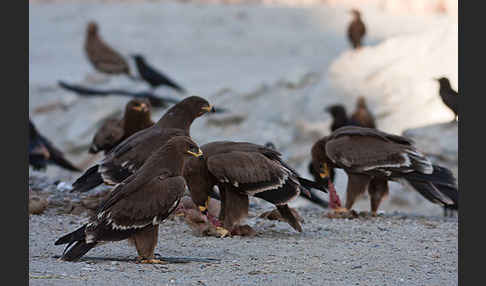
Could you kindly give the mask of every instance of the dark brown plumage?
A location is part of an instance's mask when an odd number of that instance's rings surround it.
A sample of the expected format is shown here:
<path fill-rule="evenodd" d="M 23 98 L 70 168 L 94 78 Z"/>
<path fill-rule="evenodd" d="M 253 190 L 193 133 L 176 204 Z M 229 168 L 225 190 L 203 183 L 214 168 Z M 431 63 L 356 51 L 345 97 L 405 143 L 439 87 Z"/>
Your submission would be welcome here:
<path fill-rule="evenodd" d="M 388 192 L 388 180 L 394 180 L 405 179 L 412 187 L 433 203 L 444 205 L 458 205 L 458 192 L 454 177 L 448 169 L 433 164 L 422 154 L 416 148 L 411 140 L 403 137 L 382 132 L 375 129 L 350 126 L 337 129 L 332 134 L 317 141 L 313 146 L 311 152 L 314 169 L 319 170 L 322 177 L 327 177 L 328 168 L 342 168 L 348 176 L 347 196 L 345 206 L 348 210 L 352 207 L 357 196 L 368 190 L 370 196 L 372 213 L 376 215 L 381 200 Z"/>
<path fill-rule="evenodd" d="M 361 14 L 358 10 L 354 9 L 350 11 L 353 15 L 353 19 L 351 23 L 349 24 L 347 32 L 348 38 L 354 49 L 357 49 L 361 47 L 361 42 L 363 37 L 365 36 L 366 30 L 365 26 L 361 18 Z"/>
<path fill-rule="evenodd" d="M 357 98 L 357 101 L 355 110 L 353 113 L 350 118 L 350 125 L 365 127 L 370 128 L 376 128 L 375 120 L 373 115 L 371 112 L 368 108 L 366 102 L 365 97 L 361 96 Z"/>
<path fill-rule="evenodd" d="M 89 60 L 93 67 L 100 72 L 108 74 L 125 74 L 132 78 L 134 77 L 130 73 L 130 69 L 126 60 L 116 51 L 102 40 L 99 34 L 98 24 L 93 21 L 90 21 L 87 26 L 84 49 Z"/>
<path fill-rule="evenodd" d="M 106 154 L 109 151 L 119 143 L 133 134 L 141 130 L 151 127 L 154 123 L 151 118 L 151 106 L 149 101 L 145 99 L 132 99 L 126 104 L 124 117 L 120 119 L 108 118 L 96 133 L 93 139 L 89 152 L 94 154 L 104 150 Z"/>
<path fill-rule="evenodd" d="M 199 206 L 204 207 L 210 191 L 214 186 L 218 186 L 221 198 L 221 208 L 219 219 L 222 223 L 224 236 L 226 231 L 232 234 L 238 234 L 239 224 L 248 214 L 249 202 L 249 196 L 258 197 L 275 205 L 285 220 L 297 231 L 303 231 L 300 223 L 290 210 L 287 203 L 296 197 L 303 191 L 307 193 L 307 188 L 316 187 L 315 183 L 300 177 L 298 173 L 281 160 L 279 152 L 260 145 L 244 142 L 219 141 L 206 144 L 201 147 L 205 155 L 202 160 L 189 160 L 184 169 L 184 177 L 188 184 L 193 201 Z"/>
<path fill-rule="evenodd" d="M 46 137 L 39 133 L 31 120 L 29 118 L 29 163 L 34 169 L 39 170 L 46 168 L 48 164 L 53 164 L 68 170 L 77 172 L 81 171 L 79 168 L 65 158 L 63 153 L 50 142 Z"/>
<path fill-rule="evenodd" d="M 116 184 L 121 182 L 136 171 L 155 150 L 162 146 L 171 138 L 177 136 L 190 136 L 190 126 L 195 119 L 214 109 L 205 99 L 195 96 L 191 96 L 186 98 L 173 106 L 165 113 L 159 121 L 152 126 L 136 133 L 122 141 L 114 148 L 97 164 L 86 170 L 84 174 L 73 183 L 73 191 L 85 192 L 103 183 L 109 184 Z"/>
<path fill-rule="evenodd" d="M 455 118 L 454 117 L 455 120 L 458 116 L 459 102 L 459 97 L 457 92 L 453 89 L 452 88 L 448 79 L 444 77 L 440 77 L 442 78 L 437 79 L 440 85 L 439 92 L 439 94 L 442 100 L 446 106 L 454 112 Z"/>
<path fill-rule="evenodd" d="M 171 139 L 163 146 L 153 153 L 143 166 L 115 187 L 108 197 L 100 206 L 96 214 L 91 217 L 88 223 L 76 230 L 58 239 L 54 245 L 68 244 L 63 254 L 62 258 L 67 261 L 76 261 L 91 249 L 101 243 L 127 239 L 134 244 L 139 256 L 138 260 L 142 263 L 163 263 L 154 257 L 154 251 L 158 238 L 158 225 L 175 211 L 187 188 L 182 172 L 185 162 L 190 157 L 198 157 L 203 154 L 196 143 L 186 136 L 178 136 Z"/>

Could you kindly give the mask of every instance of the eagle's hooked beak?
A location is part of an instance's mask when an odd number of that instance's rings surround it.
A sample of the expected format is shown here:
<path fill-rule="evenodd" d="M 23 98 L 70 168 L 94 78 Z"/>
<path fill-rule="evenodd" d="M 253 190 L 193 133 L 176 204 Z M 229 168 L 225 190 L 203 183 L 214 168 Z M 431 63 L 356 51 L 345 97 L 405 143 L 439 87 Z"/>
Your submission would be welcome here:
<path fill-rule="evenodd" d="M 213 105 L 208 105 L 210 106 L 206 106 L 202 107 L 203 110 L 207 112 L 215 112 L 215 110 Z"/>
<path fill-rule="evenodd" d="M 196 157 L 199 157 L 203 155 L 203 153 L 201 149 L 199 149 L 197 153 L 193 152 L 189 150 L 187 150 L 187 154 L 188 153 Z"/>
<path fill-rule="evenodd" d="M 329 169 L 326 163 L 322 163 L 322 168 L 321 166 L 320 172 L 319 174 L 322 179 L 323 179 L 327 177 L 329 177 Z"/>
<path fill-rule="evenodd" d="M 147 105 L 144 103 L 142 103 L 138 106 L 134 106 L 132 109 L 140 112 L 143 111 L 147 111 L 148 109 Z"/>
<path fill-rule="evenodd" d="M 209 203 L 210 198 L 209 195 L 206 201 L 204 206 L 198 206 L 199 209 L 201 213 L 205 214 L 206 215 L 207 215 Z"/>

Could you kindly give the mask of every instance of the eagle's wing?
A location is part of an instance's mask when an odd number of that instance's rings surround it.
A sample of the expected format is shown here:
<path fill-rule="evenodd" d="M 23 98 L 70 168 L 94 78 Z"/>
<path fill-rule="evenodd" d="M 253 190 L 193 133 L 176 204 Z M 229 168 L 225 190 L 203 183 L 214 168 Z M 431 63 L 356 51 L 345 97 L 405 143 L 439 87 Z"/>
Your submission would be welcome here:
<path fill-rule="evenodd" d="M 100 164 L 99 171 L 104 181 L 107 183 L 115 184 L 121 182 L 140 168 L 153 151 L 162 146 L 171 138 L 175 136 L 180 136 L 187 135 L 184 130 L 178 129 L 158 129 L 153 126 L 135 133 L 121 142 L 107 154 Z"/>
<path fill-rule="evenodd" d="M 369 135 L 342 135 L 334 138 L 326 143 L 326 154 L 334 163 L 343 168 L 353 172 L 377 172 L 392 176 L 393 172 L 406 173 L 416 171 L 427 174 L 432 173 L 433 169 L 432 163 L 422 154 L 417 151 L 413 146 L 388 140 L 383 140 L 382 136 L 376 136 L 370 133 Z"/>
<path fill-rule="evenodd" d="M 166 219 L 170 214 L 174 212 L 185 191 L 186 185 L 183 176 L 169 177 L 162 175 L 153 178 L 144 184 L 137 181 L 133 176 L 117 186 L 99 208 L 96 215 L 92 217 L 86 228 L 87 237 L 91 234 L 94 241 L 112 240 L 116 237 L 122 239 L 135 231 L 151 225 L 156 225 Z M 90 238 L 86 237 L 89 243 Z"/>
<path fill-rule="evenodd" d="M 288 169 L 277 161 L 271 160 L 261 153 L 253 152 L 234 151 L 232 152 L 214 155 L 207 159 L 207 166 L 210 173 L 217 179 L 219 183 L 229 186 L 241 193 L 249 195 L 255 195 L 275 204 L 285 203 L 296 196 L 300 193 L 299 184 L 292 171 Z"/>

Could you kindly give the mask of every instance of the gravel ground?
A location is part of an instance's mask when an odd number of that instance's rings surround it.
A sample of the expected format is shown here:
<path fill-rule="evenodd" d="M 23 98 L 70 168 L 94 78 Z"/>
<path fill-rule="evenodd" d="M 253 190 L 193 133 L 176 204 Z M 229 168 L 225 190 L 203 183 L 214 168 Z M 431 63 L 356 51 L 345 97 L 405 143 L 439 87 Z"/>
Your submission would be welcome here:
<path fill-rule="evenodd" d="M 31 216 L 29 220 L 29 275 L 30 285 L 134 285 L 139 283 L 161 285 L 457 285 L 458 259 L 458 218 L 429 217 L 409 215 L 402 213 L 390 213 L 377 218 L 341 219 L 330 219 L 323 216 L 323 210 L 310 207 L 298 210 L 305 220 L 303 233 L 296 233 L 285 223 L 259 219 L 254 216 L 268 209 L 252 210 L 248 222 L 259 234 L 253 238 L 234 237 L 230 238 L 200 237 L 194 236 L 189 228 L 178 218 L 170 219 L 160 227 L 159 239 L 156 252 L 165 257 L 192 257 L 221 259 L 216 263 L 193 262 L 184 264 L 150 265 L 140 265 L 133 262 L 136 255 L 136 250 L 125 241 L 103 245 L 91 250 L 81 261 L 75 263 L 59 261 L 54 257 L 62 253 L 63 247 L 52 244 L 58 237 L 76 228 L 84 218 L 78 216 L 45 214 Z"/>

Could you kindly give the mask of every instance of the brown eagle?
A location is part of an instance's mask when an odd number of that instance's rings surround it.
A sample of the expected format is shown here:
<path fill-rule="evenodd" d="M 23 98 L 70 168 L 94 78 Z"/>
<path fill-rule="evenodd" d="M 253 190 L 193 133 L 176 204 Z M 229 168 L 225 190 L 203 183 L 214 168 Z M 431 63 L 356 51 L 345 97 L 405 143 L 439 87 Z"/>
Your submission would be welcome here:
<path fill-rule="evenodd" d="M 365 36 L 366 30 L 365 26 L 361 18 L 361 13 L 357 10 L 352 8 L 351 12 L 353 15 L 353 19 L 351 23 L 349 24 L 347 32 L 348 38 L 352 45 L 354 49 L 357 49 L 361 47 L 361 42 L 363 37 Z"/>
<path fill-rule="evenodd" d="M 119 143 L 133 134 L 141 130 L 151 127 L 154 123 L 151 118 L 151 107 L 150 102 L 146 99 L 132 99 L 126 104 L 124 116 L 120 119 L 112 118 L 107 119 L 95 134 L 88 152 L 94 154 L 104 150 L 105 154 Z"/>
<path fill-rule="evenodd" d="M 84 47 L 87 57 L 94 68 L 100 72 L 108 74 L 125 74 L 130 77 L 134 78 L 130 73 L 130 69 L 126 60 L 116 51 L 102 40 L 98 32 L 99 28 L 97 23 L 93 21 L 90 21 L 87 26 L 85 42 Z"/>
<path fill-rule="evenodd" d="M 115 187 L 114 189 L 98 208 L 97 213 L 90 218 L 89 222 L 76 230 L 58 239 L 54 245 L 68 244 L 61 258 L 67 261 L 76 261 L 94 247 L 105 242 L 118 241 L 127 239 L 134 244 L 139 256 L 138 261 L 142 263 L 164 263 L 154 258 L 154 252 L 158 238 L 158 225 L 175 211 L 187 188 L 182 172 L 185 163 L 189 157 L 199 157 L 203 154 L 196 143 L 187 136 L 178 136 L 171 139 L 163 146 L 156 150 L 150 158 L 146 160 L 145 164 Z"/>
<path fill-rule="evenodd" d="M 196 96 L 192 96 L 186 98 L 173 106 L 163 115 L 159 121 L 152 126 L 136 133 L 125 139 L 109 152 L 105 156 L 99 163 L 91 167 L 80 177 L 73 184 L 73 188 L 72 192 L 85 192 L 103 183 L 113 185 L 121 182 L 135 172 L 153 152 L 165 144 L 171 138 L 177 136 L 190 136 L 190 126 L 195 119 L 206 113 L 214 110 L 212 106 L 204 99 Z"/>
<path fill-rule="evenodd" d="M 367 190 L 370 196 L 372 214 L 375 215 L 384 196 L 388 194 L 388 181 L 404 179 L 417 191 L 431 202 L 446 206 L 458 207 L 458 192 L 455 179 L 450 170 L 440 166 L 434 165 L 422 154 L 416 148 L 412 140 L 399 136 L 386 133 L 375 129 L 352 126 L 346 126 L 338 129 L 330 135 L 319 140 L 313 145 L 311 152 L 313 168 L 320 171 L 321 178 L 328 177 L 329 168 L 341 168 L 348 174 L 348 181 L 345 206 L 349 211 L 358 196 Z M 329 191 L 334 189 L 329 185 Z"/>
<path fill-rule="evenodd" d="M 315 188 L 327 192 L 325 188 L 312 181 L 303 178 L 280 158 L 281 154 L 275 150 L 264 146 L 246 142 L 219 141 L 206 144 L 201 147 L 205 155 L 203 159 L 189 160 L 184 169 L 183 173 L 188 185 L 193 201 L 204 210 L 210 192 L 215 185 L 219 188 L 221 200 L 221 210 L 218 218 L 222 224 L 221 232 L 222 236 L 228 233 L 237 234 L 240 227 L 248 228 L 248 226 L 240 226 L 239 223 L 248 215 L 249 201 L 249 196 L 260 198 L 275 205 L 283 218 L 296 230 L 301 232 L 302 228 L 298 220 L 290 210 L 288 203 L 295 198 L 302 192 L 309 196 L 308 188 Z"/>

